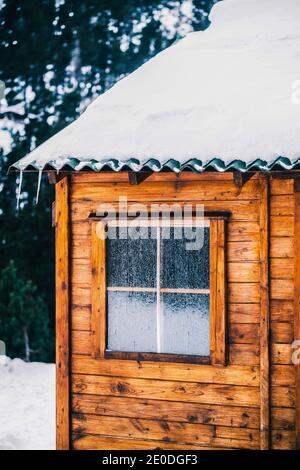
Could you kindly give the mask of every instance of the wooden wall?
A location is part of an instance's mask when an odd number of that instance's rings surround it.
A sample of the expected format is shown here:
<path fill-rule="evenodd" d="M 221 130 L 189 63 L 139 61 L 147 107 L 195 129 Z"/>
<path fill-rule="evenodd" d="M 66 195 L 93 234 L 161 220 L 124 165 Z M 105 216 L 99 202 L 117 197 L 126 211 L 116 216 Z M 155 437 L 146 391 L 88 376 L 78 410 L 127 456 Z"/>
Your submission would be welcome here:
<path fill-rule="evenodd" d="M 153 175 L 138 186 L 129 185 L 127 174 L 82 174 L 72 175 L 70 187 L 70 206 L 72 239 L 71 256 L 71 317 L 72 331 L 71 390 L 71 420 L 72 432 L 71 447 L 77 449 L 191 449 L 195 448 L 224 449 L 257 449 L 266 447 L 265 437 L 269 438 L 272 449 L 293 449 L 295 445 L 295 375 L 291 360 L 291 342 L 293 338 L 294 250 L 294 207 L 293 180 L 271 179 L 266 209 L 270 213 L 269 238 L 269 254 L 270 283 L 264 291 L 270 302 L 270 332 L 268 326 L 268 311 L 261 305 L 263 272 L 261 265 L 262 250 L 260 240 L 265 226 L 261 209 L 263 184 L 260 175 L 254 175 L 240 190 L 235 186 L 232 174 L 208 173 L 200 175 L 185 173 L 178 177 L 172 173 Z M 127 195 L 129 201 L 174 201 L 203 203 L 207 211 L 225 210 L 232 212 L 227 226 L 228 334 L 228 363 L 227 367 L 92 359 L 90 336 L 91 294 L 91 275 L 90 264 L 91 242 L 90 224 L 87 218 L 101 202 L 117 203 L 119 195 Z M 261 383 L 268 375 L 268 349 L 264 359 L 260 356 L 261 336 L 270 333 L 270 380 L 265 388 Z M 262 322 L 262 313 L 266 314 L 267 323 Z M 268 408 L 262 411 L 261 403 L 266 403 Z M 269 409 L 271 429 L 267 427 Z"/>
<path fill-rule="evenodd" d="M 294 183 L 292 179 L 287 180 L 275 179 L 271 181 L 270 220 L 270 271 L 271 275 L 270 284 L 270 315 L 272 364 L 271 369 L 271 421 L 272 449 L 294 449 L 296 444 L 295 433 L 295 371 L 291 361 L 292 357 L 291 344 L 293 340 L 294 298 Z"/>

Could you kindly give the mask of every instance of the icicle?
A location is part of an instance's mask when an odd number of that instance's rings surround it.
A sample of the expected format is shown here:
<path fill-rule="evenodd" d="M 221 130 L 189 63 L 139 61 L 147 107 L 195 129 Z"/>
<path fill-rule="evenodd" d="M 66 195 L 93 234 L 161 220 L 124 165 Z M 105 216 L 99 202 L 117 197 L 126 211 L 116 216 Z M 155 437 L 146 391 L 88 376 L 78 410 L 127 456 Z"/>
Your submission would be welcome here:
<path fill-rule="evenodd" d="M 42 173 L 42 169 L 39 169 L 38 174 L 38 183 L 36 197 L 36 204 L 38 204 L 40 190 L 41 182 Z"/>
<path fill-rule="evenodd" d="M 23 170 L 20 170 L 20 174 L 19 181 L 17 197 L 17 210 L 19 210 L 20 199 L 21 193 L 22 184 L 23 176 Z"/>

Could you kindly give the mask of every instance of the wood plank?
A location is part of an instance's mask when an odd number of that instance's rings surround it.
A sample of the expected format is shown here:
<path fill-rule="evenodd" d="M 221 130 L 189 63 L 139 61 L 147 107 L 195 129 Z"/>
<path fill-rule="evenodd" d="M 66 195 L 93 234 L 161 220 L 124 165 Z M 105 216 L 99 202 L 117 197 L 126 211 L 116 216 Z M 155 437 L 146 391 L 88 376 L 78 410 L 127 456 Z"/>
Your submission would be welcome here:
<path fill-rule="evenodd" d="M 79 330 L 90 331 L 91 327 L 91 306 L 72 305 L 71 309 L 72 313 L 72 330 Z"/>
<path fill-rule="evenodd" d="M 69 189 L 68 178 L 65 177 L 55 185 L 56 195 L 55 218 L 56 250 L 56 350 L 56 446 L 58 450 L 68 450 L 70 443 L 69 395 L 69 268 Z"/>
<path fill-rule="evenodd" d="M 293 258 L 294 254 L 294 241 L 293 237 L 271 237 L 270 242 L 270 257 L 273 258 Z"/>
<path fill-rule="evenodd" d="M 293 216 L 294 214 L 294 199 L 293 195 L 282 195 L 278 196 L 272 196 L 270 203 L 270 211 L 271 215 L 276 216 Z"/>
<path fill-rule="evenodd" d="M 175 201 L 199 201 L 214 201 L 217 193 L 219 201 L 246 200 L 253 200 L 258 199 L 258 181 L 254 180 L 249 181 L 241 190 L 237 189 L 232 181 L 183 181 L 179 180 L 173 181 L 158 181 L 154 183 L 149 179 L 140 185 L 132 185 L 128 182 L 108 183 L 104 182 L 91 184 L 79 183 L 74 186 L 72 193 L 72 199 L 78 200 L 103 201 L 116 201 L 121 196 L 126 195 L 129 201 L 146 200 L 159 201 L 168 201 L 172 199 Z"/>
<path fill-rule="evenodd" d="M 231 323 L 229 326 L 228 338 L 230 343 L 249 344 L 259 344 L 259 339 L 260 333 L 258 324 Z"/>
<path fill-rule="evenodd" d="M 222 427 L 209 425 L 171 422 L 166 420 L 162 421 L 145 419 L 132 419 L 116 417 L 109 417 L 103 416 L 99 420 L 99 416 L 91 415 L 78 415 L 74 414 L 72 420 L 74 433 L 100 435 L 110 435 L 115 437 L 119 437 L 139 439 L 148 439 L 161 441 L 178 442 L 195 445 L 200 444 L 204 445 L 225 446 L 227 443 L 230 448 L 234 439 L 236 447 L 243 448 L 257 448 L 259 437 L 258 431 L 254 430 L 240 428 Z"/>
<path fill-rule="evenodd" d="M 256 261 L 259 261 L 259 243 L 255 241 L 251 241 L 229 242 L 227 244 L 227 260 L 229 263 L 232 262 Z"/>
<path fill-rule="evenodd" d="M 214 444 L 222 446 L 234 447 L 238 449 L 259 449 L 259 431 L 253 430 L 249 430 L 245 429 L 243 433 L 242 428 L 226 427 L 217 426 L 215 429 L 216 436 L 213 440 Z"/>
<path fill-rule="evenodd" d="M 90 262 L 86 259 L 83 260 L 75 258 L 74 260 L 72 272 L 72 283 L 75 284 L 80 284 L 81 286 L 90 287 L 92 283 L 92 272 Z"/>
<path fill-rule="evenodd" d="M 292 362 L 292 349 L 290 344 L 281 344 L 276 343 L 272 344 L 272 364 L 291 364 Z"/>
<path fill-rule="evenodd" d="M 225 288 L 226 284 L 225 263 L 225 231 L 224 220 L 211 220 L 210 227 L 210 288 L 211 292 L 210 299 L 210 359 L 212 364 L 217 365 L 225 365 L 226 361 L 226 314 L 225 310 L 226 302 L 226 293 Z"/>
<path fill-rule="evenodd" d="M 227 265 L 228 282 L 259 282 L 260 276 L 259 278 L 260 268 L 259 262 L 228 262 Z"/>
<path fill-rule="evenodd" d="M 271 283 L 270 295 L 272 300 L 293 300 L 294 298 L 294 284 L 293 280 L 289 280 L 282 279 L 278 280 L 272 280 Z"/>
<path fill-rule="evenodd" d="M 282 215 L 284 216 L 271 216 L 270 219 L 270 233 L 272 237 L 293 237 L 294 235 L 294 219 L 293 215 L 289 216 Z"/>
<path fill-rule="evenodd" d="M 103 223 L 94 221 L 91 228 L 92 232 L 91 265 L 92 276 L 91 289 L 91 346 L 92 356 L 95 358 L 103 358 L 106 347 L 106 254 L 105 231 L 105 226 Z"/>
<path fill-rule="evenodd" d="M 90 331 L 78 331 L 74 330 L 73 332 L 72 330 L 72 353 L 74 354 L 87 355 L 91 355 L 92 353 L 91 342 L 91 338 Z"/>
<path fill-rule="evenodd" d="M 294 430 L 295 428 L 295 409 L 293 408 L 285 408 L 283 409 L 279 407 L 278 408 L 274 407 L 273 407 L 271 411 L 272 415 L 271 417 L 272 427 L 273 430 Z"/>
<path fill-rule="evenodd" d="M 89 259 L 90 261 L 91 253 L 91 242 L 87 240 L 86 239 L 73 237 L 72 240 L 71 253 L 72 251 L 72 259 Z"/>
<path fill-rule="evenodd" d="M 229 323 L 259 323 L 260 313 L 260 303 L 252 304 L 254 303 L 244 304 L 232 304 L 228 303 L 228 319 Z"/>
<path fill-rule="evenodd" d="M 270 261 L 270 271 L 271 279 L 287 279 L 292 280 L 294 277 L 294 259 L 292 258 L 271 258 Z"/>
<path fill-rule="evenodd" d="M 295 374 L 294 367 L 291 365 L 274 365 L 272 366 L 271 377 L 271 382 L 272 386 L 282 385 L 289 386 L 295 386 Z"/>
<path fill-rule="evenodd" d="M 204 384 L 188 382 L 159 381 L 150 379 L 138 379 L 74 374 L 72 378 L 73 393 L 79 393 L 133 397 L 175 401 L 185 401 L 193 403 L 220 404 L 222 405 L 227 404 L 241 406 L 252 406 L 257 407 L 259 403 L 259 389 L 256 387 L 250 387 L 230 385 L 208 384 Z"/>
<path fill-rule="evenodd" d="M 77 285 L 75 284 L 71 286 L 72 304 L 73 302 L 73 304 L 82 306 L 87 307 L 91 306 L 91 289 L 85 286 Z"/>
<path fill-rule="evenodd" d="M 72 225 L 72 233 L 73 237 L 80 238 L 90 238 L 91 236 L 91 225 L 89 221 L 81 221 L 77 222 L 74 222 Z"/>
<path fill-rule="evenodd" d="M 292 343 L 294 335 L 293 327 L 293 323 L 281 322 L 272 322 L 271 325 L 271 334 L 272 342 L 277 343 Z"/>
<path fill-rule="evenodd" d="M 220 219 L 214 222 L 217 224 L 218 237 L 217 242 L 218 257 L 217 268 L 217 303 L 216 320 L 215 318 L 217 336 L 215 341 L 216 349 L 213 357 L 210 358 L 213 365 L 223 366 L 226 365 L 227 359 L 227 353 L 228 351 L 226 342 L 227 334 L 227 319 L 226 315 L 227 295 L 227 280 L 225 264 L 225 252 L 226 238 L 225 221 Z"/>
<path fill-rule="evenodd" d="M 228 301 L 231 303 L 256 303 L 260 301 L 260 283 L 228 283 Z"/>
<path fill-rule="evenodd" d="M 199 366 L 194 364 L 170 363 L 126 360 L 118 361 L 111 359 L 93 359 L 89 357 L 75 355 L 72 359 L 72 367 L 74 373 L 115 376 L 137 378 L 141 377 L 145 378 L 163 380 L 185 381 L 221 384 L 230 384 L 250 386 L 259 386 L 259 373 L 258 368 L 251 366 L 242 366 L 216 367 L 209 365 L 203 365 Z"/>
<path fill-rule="evenodd" d="M 232 406 L 209 405 L 181 402 L 177 402 L 119 397 L 103 396 L 80 394 L 74 394 L 72 399 L 73 411 L 77 413 L 125 417 L 141 419 L 155 419 L 189 423 L 195 423 L 258 429 L 259 425 L 259 410 L 255 408 Z"/>
<path fill-rule="evenodd" d="M 220 450 L 220 447 L 204 446 L 199 446 L 187 445 L 180 443 L 161 441 L 156 441 L 136 439 L 128 439 L 103 436 L 85 435 L 78 433 L 73 436 L 73 449 L 76 450 L 145 450 L 194 450 Z"/>
<path fill-rule="evenodd" d="M 115 437 L 119 437 L 139 439 L 180 442 L 187 444 L 195 444 L 199 443 L 203 445 L 208 445 L 212 444 L 213 434 L 213 429 L 212 425 L 181 423 L 165 420 L 161 421 L 148 419 L 105 416 L 100 417 L 96 415 L 82 414 L 77 415 L 73 413 L 72 422 L 72 428 L 74 433 L 99 435 L 109 435 Z M 249 433 L 252 431 L 245 430 Z"/>
<path fill-rule="evenodd" d="M 229 208 L 231 214 L 230 218 L 230 222 L 245 221 L 253 222 L 258 221 L 259 209 L 258 200 L 240 201 L 230 201 L 230 205 L 227 201 L 213 200 L 215 201 L 205 201 L 204 207 L 205 211 L 211 212 L 228 211 Z M 95 212 L 99 205 L 97 201 L 93 202 L 89 201 L 77 201 L 72 198 L 72 223 L 85 222 L 87 221 L 90 214 Z M 148 200 L 139 199 L 137 202 L 143 202 L 147 210 L 150 211 L 153 204 Z M 118 210 L 118 203 L 114 201 L 110 201 L 107 197 L 106 202 L 110 203 L 115 210 Z M 174 205 L 174 201 L 164 201 L 164 204 Z M 196 202 L 201 205 L 201 199 Z M 175 201 L 179 204 L 183 204 L 183 202 Z M 186 200 L 185 203 L 194 202 Z"/>
<path fill-rule="evenodd" d="M 271 321 L 273 322 L 280 321 L 285 322 L 285 321 L 289 322 L 293 322 L 294 303 L 293 301 L 279 300 L 271 300 Z"/>
<path fill-rule="evenodd" d="M 261 174 L 260 179 L 261 189 L 260 212 L 260 260 L 261 264 L 260 285 L 260 303 L 261 307 L 260 328 L 260 449 L 265 450 L 270 448 L 270 363 L 270 356 L 269 343 L 270 339 L 269 332 L 270 328 L 269 285 L 269 195 L 269 179 L 267 175 Z"/>
<path fill-rule="evenodd" d="M 296 448 L 296 435 L 295 431 L 284 431 L 272 430 L 272 449 L 275 450 L 295 450 Z"/>
<path fill-rule="evenodd" d="M 217 181 L 231 181 L 233 184 L 233 172 L 228 172 L 224 173 L 215 171 L 216 172 L 210 172 L 196 173 L 192 171 L 185 171 L 178 174 L 173 172 L 152 173 L 149 177 L 148 182 L 154 182 L 169 181 L 173 182 L 180 181 L 208 181 L 212 182 Z M 71 176 L 73 183 L 100 183 L 104 182 L 108 183 L 117 183 L 119 182 L 128 183 L 128 176 L 127 172 L 119 172 L 110 171 L 106 172 L 97 173 L 93 172 L 73 172 Z M 251 179 L 253 180 L 257 180 L 258 176 L 255 172 Z"/>
<path fill-rule="evenodd" d="M 287 408 L 295 407 L 295 388 L 290 386 L 289 387 L 285 386 L 273 386 L 272 388 L 271 399 L 271 405 L 274 407 L 283 407 L 281 408 L 289 407 Z M 284 414 L 284 409 L 283 412 Z"/>
<path fill-rule="evenodd" d="M 294 203 L 295 223 L 294 227 L 295 239 L 295 249 L 294 282 L 294 336 L 295 340 L 300 340 L 300 191 L 299 178 L 297 178 L 294 183 Z M 296 437 L 296 448 L 300 451 L 300 364 L 295 364 L 296 378 Z"/>
<path fill-rule="evenodd" d="M 272 196 L 275 195 L 293 195 L 294 191 L 293 189 L 294 183 L 293 178 L 287 179 L 277 179 L 271 178 L 270 183 L 270 193 Z"/>
<path fill-rule="evenodd" d="M 250 344 L 229 344 L 229 356 L 231 365 L 251 365 L 255 366 L 259 364 L 259 346 Z"/>
<path fill-rule="evenodd" d="M 247 241 L 259 241 L 259 224 L 256 222 L 239 221 L 235 222 L 228 223 L 227 232 L 227 240 L 231 242 L 236 241 L 234 242 Z"/>

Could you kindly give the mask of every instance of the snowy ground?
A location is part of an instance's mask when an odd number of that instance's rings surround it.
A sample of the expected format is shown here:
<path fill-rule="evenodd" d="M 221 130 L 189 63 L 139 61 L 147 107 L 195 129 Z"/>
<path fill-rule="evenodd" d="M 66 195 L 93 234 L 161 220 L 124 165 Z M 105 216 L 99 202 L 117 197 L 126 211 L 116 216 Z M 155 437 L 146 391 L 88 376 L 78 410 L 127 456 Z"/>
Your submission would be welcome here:
<path fill-rule="evenodd" d="M 0 365 L 0 450 L 23 450 L 55 449 L 55 367 L 53 364 L 36 363 L 26 363 L 19 359 L 10 360 L 8 357 L 4 364 L 2 355 Z"/>

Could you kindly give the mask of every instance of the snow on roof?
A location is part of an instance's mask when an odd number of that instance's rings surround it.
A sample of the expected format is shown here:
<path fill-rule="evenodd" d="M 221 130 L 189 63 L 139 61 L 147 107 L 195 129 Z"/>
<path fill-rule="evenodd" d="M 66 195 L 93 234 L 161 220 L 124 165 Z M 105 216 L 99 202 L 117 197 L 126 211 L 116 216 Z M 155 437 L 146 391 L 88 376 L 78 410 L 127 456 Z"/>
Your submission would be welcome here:
<path fill-rule="evenodd" d="M 125 165 L 136 171 L 147 166 L 158 172 L 164 165 L 177 171 L 189 165 L 199 172 L 211 165 L 217 170 L 233 168 L 244 170 L 256 167 L 271 168 L 278 163 L 285 168 L 290 168 L 300 160 L 300 0 L 224 0 L 214 6 L 210 14 L 211 26 L 205 31 L 195 32 L 160 53 L 95 100 L 77 120 L 23 158 L 15 166 L 19 171 L 28 167 L 37 169 L 70 167 L 77 170 L 89 167 L 96 171 L 109 167 L 118 171 Z"/>

